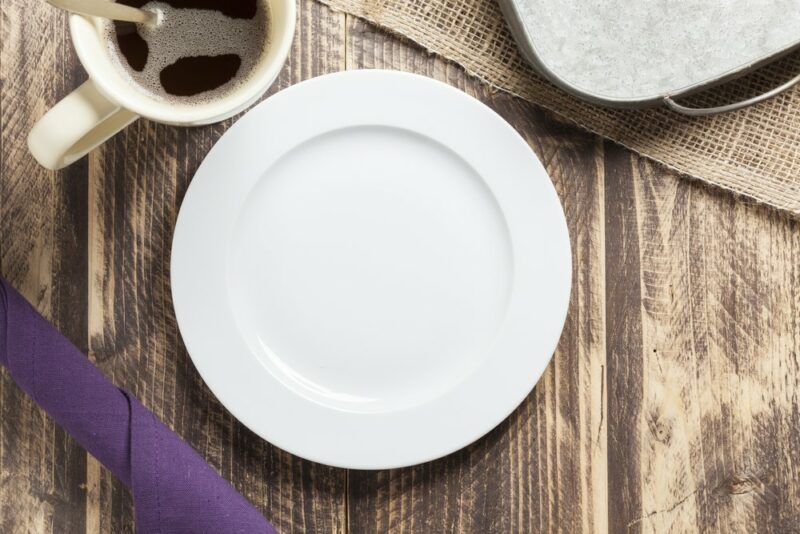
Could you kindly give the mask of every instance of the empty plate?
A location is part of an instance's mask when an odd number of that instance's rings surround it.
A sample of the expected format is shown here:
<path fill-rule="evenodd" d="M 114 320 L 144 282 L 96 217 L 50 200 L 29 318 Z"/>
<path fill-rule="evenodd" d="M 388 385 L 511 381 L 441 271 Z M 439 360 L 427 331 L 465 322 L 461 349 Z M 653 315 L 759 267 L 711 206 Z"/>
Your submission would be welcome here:
<path fill-rule="evenodd" d="M 271 443 L 304 458 L 339 467 L 370 469 L 406 466 L 441 457 L 476 440 L 508 416 L 530 392 L 552 355 L 565 319 L 571 283 L 571 259 L 567 228 L 557 195 L 543 167 L 524 140 L 492 110 L 457 89 L 425 77 L 390 71 L 351 71 L 315 78 L 282 91 L 251 110 L 221 138 L 200 167 L 187 193 L 177 222 L 172 255 L 172 288 L 179 327 L 195 365 L 218 398 L 244 424 Z"/>

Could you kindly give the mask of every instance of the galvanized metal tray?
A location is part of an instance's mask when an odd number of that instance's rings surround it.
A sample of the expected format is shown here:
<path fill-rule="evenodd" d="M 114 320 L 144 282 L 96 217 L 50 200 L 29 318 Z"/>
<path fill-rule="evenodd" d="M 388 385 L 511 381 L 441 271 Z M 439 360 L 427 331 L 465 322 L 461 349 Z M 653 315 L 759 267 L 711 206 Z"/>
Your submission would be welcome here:
<path fill-rule="evenodd" d="M 800 0 L 498 0 L 521 51 L 539 72 L 565 90 L 588 101 L 607 106 L 640 108 L 664 105 L 687 115 L 707 115 L 739 109 L 770 98 L 800 82 L 800 75 L 765 93 L 744 101 L 713 108 L 690 108 L 677 103 L 676 99 L 741 76 L 800 47 Z"/>

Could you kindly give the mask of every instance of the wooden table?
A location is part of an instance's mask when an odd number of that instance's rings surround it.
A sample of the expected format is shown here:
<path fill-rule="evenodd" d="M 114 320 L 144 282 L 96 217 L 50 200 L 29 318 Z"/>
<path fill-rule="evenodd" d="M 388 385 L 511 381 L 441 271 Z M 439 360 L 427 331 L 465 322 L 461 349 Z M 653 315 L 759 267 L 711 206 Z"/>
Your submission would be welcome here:
<path fill-rule="evenodd" d="M 479 442 L 442 460 L 414 468 L 381 472 L 349 472 L 306 462 L 270 446 L 235 421 L 201 381 L 182 344 L 173 315 L 169 282 L 170 241 L 181 200 L 201 159 L 232 122 L 190 130 L 140 121 L 65 172 L 51 173 L 39 168 L 25 150 L 25 137 L 38 116 L 87 78 L 72 50 L 64 16 L 37 0 L 3 0 L 1 25 L 2 129 L 0 200 L 0 253 L 2 273 L 120 386 L 129 388 L 193 446 L 284 532 L 693 532 L 800 532 L 800 224 L 784 215 L 692 182 L 464 75 L 461 69 L 358 21 L 308 0 L 300 1 L 300 23 L 291 57 L 272 92 L 313 76 L 344 69 L 380 67 L 413 71 L 451 83 L 487 103 L 518 129 L 546 164 L 565 207 L 574 253 L 574 286 L 569 316 L 556 356 L 533 393 L 511 417 Z M 133 516 L 129 492 L 49 420 L 3 373 L 0 383 L 0 531 L 5 532 L 132 532 Z"/>

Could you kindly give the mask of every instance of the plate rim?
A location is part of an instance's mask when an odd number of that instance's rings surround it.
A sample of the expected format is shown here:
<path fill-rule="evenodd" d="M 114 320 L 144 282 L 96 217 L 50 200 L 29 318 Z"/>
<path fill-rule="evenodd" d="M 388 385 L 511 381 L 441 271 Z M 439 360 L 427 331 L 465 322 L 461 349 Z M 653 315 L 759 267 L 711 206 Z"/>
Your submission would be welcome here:
<path fill-rule="evenodd" d="M 405 72 L 382 70 L 356 70 L 329 74 L 303 81 L 275 94 L 257 106 L 227 131 L 208 153 L 188 188 L 175 225 L 171 259 L 171 288 L 177 323 L 183 340 L 191 359 L 204 381 L 219 400 L 239 421 L 255 433 L 272 444 L 297 456 L 326 465 L 354 469 L 388 469 L 420 464 L 442 457 L 461 449 L 479 439 L 507 418 L 524 400 L 538 381 L 550 361 L 559 341 L 569 307 L 572 285 L 572 268 L 571 245 L 565 216 L 555 189 L 539 159 L 516 130 L 493 110 L 478 100 L 449 85 L 430 78 Z M 265 109 L 274 108 L 293 98 L 304 99 L 303 93 L 314 94 L 327 84 L 351 84 L 362 89 L 370 84 L 388 84 L 394 87 L 409 88 L 438 92 L 489 120 L 516 140 L 516 149 L 535 166 L 537 186 L 548 191 L 550 197 L 532 206 L 551 210 L 558 220 L 546 221 L 556 226 L 540 233 L 552 235 L 548 239 L 562 248 L 557 252 L 563 257 L 556 259 L 562 269 L 558 302 L 552 302 L 548 314 L 557 326 L 545 333 L 548 342 L 533 348 L 537 354 L 530 359 L 537 361 L 533 377 L 524 380 L 527 385 L 524 395 L 507 399 L 502 403 L 503 409 L 495 408 L 492 419 L 474 425 L 466 437 L 424 453 L 424 446 L 414 453 L 396 454 L 394 461 L 386 458 L 374 460 L 359 458 L 344 459 L 346 455 L 336 451 L 323 454 L 310 452 L 290 438 L 277 436 L 253 417 L 244 394 L 234 399 L 220 383 L 226 381 L 215 375 L 194 334 L 186 334 L 193 329 L 187 326 L 193 312 L 185 307 L 184 277 L 187 258 L 181 258 L 184 242 L 192 231 L 187 225 L 187 209 L 201 184 L 213 179 L 197 179 L 210 172 L 211 162 L 226 157 L 224 152 L 230 148 L 224 140 L 233 138 L 232 132 L 243 130 L 258 114 L 265 115 Z M 269 124 L 258 126 L 262 131 L 273 127 Z M 224 280 L 220 280 L 217 286 L 227 288 Z M 342 115 L 337 109 L 332 113 Z M 227 256 L 227 250 L 219 254 Z"/>

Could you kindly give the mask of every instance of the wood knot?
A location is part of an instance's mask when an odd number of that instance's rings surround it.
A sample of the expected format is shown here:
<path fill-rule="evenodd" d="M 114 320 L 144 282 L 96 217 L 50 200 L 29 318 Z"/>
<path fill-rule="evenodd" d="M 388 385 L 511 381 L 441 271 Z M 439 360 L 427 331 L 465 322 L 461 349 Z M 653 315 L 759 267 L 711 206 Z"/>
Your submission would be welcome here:
<path fill-rule="evenodd" d="M 648 426 L 652 434 L 656 440 L 666 445 L 670 444 L 672 433 L 672 426 L 670 422 L 660 417 L 656 414 L 652 414 L 648 419 Z"/>
<path fill-rule="evenodd" d="M 767 502 L 774 502 L 780 498 L 775 487 L 770 484 L 769 479 L 765 479 L 761 476 L 750 473 L 737 473 L 724 480 L 719 484 L 715 490 L 716 495 L 731 497 L 736 496 L 751 496 L 759 500 Z"/>
<path fill-rule="evenodd" d="M 756 492 L 757 493 L 763 493 L 764 485 L 758 477 L 747 475 L 736 474 L 729 478 L 725 487 L 728 494 L 735 495 L 739 495 Z"/>

